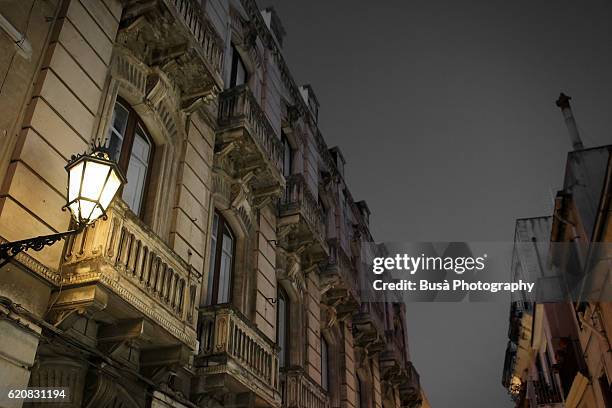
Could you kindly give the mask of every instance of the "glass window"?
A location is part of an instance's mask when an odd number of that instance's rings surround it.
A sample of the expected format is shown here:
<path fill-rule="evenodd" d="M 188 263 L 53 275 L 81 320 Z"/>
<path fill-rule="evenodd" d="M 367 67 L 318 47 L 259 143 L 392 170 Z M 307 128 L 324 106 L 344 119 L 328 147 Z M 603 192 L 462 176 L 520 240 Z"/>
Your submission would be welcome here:
<path fill-rule="evenodd" d="M 113 112 L 112 119 L 107 142 L 107 147 L 110 151 L 111 159 L 117 162 L 119 161 L 124 138 L 127 128 L 129 114 L 129 110 L 123 106 L 118 101 L 115 105 Z"/>
<path fill-rule="evenodd" d="M 123 189 L 122 198 L 134 213 L 138 215 L 142 213 L 149 171 L 154 149 L 154 144 L 144 125 L 134 110 L 126 103 L 118 99 L 115 104 L 106 142 L 106 146 L 109 150 L 111 158 L 116 161 L 126 176 L 127 182 Z"/>
<path fill-rule="evenodd" d="M 246 83 L 247 77 L 247 72 L 244 63 L 237 50 L 233 45 L 231 51 L 232 58 L 232 62 L 230 76 L 229 87 L 232 88 Z"/>
<path fill-rule="evenodd" d="M 279 348 L 279 366 L 282 368 L 288 365 L 289 342 L 290 338 L 289 333 L 289 308 L 288 296 L 285 291 L 279 287 L 277 305 L 277 344 Z"/>
<path fill-rule="evenodd" d="M 292 174 L 292 151 L 291 146 L 288 139 L 283 131 L 281 134 L 281 139 L 283 147 L 283 174 L 286 178 Z"/>
<path fill-rule="evenodd" d="M 321 341 L 321 385 L 325 391 L 329 391 L 329 355 L 328 344 L 326 340 L 321 335 L 320 343 Z"/>
<path fill-rule="evenodd" d="M 211 251 L 206 302 L 207 305 L 230 303 L 235 239 L 233 233 L 221 215 L 215 212 L 213 220 L 213 229 L 211 233 Z"/>

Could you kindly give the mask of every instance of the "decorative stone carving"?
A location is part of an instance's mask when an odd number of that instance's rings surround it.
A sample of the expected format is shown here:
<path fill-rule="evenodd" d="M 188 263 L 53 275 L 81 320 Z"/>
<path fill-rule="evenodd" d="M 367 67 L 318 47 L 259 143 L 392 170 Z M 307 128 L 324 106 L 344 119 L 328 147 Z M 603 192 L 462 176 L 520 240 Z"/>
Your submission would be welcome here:
<path fill-rule="evenodd" d="M 88 367 L 88 363 L 83 356 L 75 355 L 74 351 L 62 348 L 58 344 L 52 347 L 47 345 L 40 345 L 37 355 L 37 359 L 31 373 L 30 378 L 29 387 L 63 387 L 68 389 L 70 401 L 62 404 L 62 407 L 71 408 L 80 408 L 82 405 L 85 382 L 85 377 Z M 37 408 L 49 406 L 44 402 L 37 403 L 29 403 L 28 406 Z"/>
<path fill-rule="evenodd" d="M 99 369 L 95 376 L 95 383 L 93 384 L 89 400 L 83 406 L 86 408 L 97 408 L 101 407 L 110 408 L 144 408 L 144 401 L 135 399 L 137 393 L 132 390 L 129 391 L 104 372 Z M 144 398 L 144 389 L 142 395 Z"/>
<path fill-rule="evenodd" d="M 143 61 L 149 65 L 157 65 L 165 69 L 168 75 L 177 75 L 179 87 L 184 95 L 193 95 L 205 89 L 210 89 L 213 84 L 222 89 L 223 41 L 205 17 L 199 3 L 186 0 L 164 0 L 143 5 L 139 2 L 128 2 L 122 17 L 122 28 L 119 32 L 117 42 L 132 50 Z"/>

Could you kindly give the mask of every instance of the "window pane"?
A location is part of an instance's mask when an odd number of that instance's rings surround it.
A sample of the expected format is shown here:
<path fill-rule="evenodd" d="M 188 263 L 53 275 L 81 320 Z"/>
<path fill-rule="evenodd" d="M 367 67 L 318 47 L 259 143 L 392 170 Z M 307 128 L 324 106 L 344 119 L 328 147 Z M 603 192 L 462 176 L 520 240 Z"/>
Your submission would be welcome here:
<path fill-rule="evenodd" d="M 234 242 L 233 234 L 230 229 L 224 225 L 223 218 L 215 212 L 213 219 L 213 227 L 211 235 L 211 250 L 208 281 L 206 299 L 206 305 L 210 305 L 226 303 L 230 301 L 232 277 Z"/>
<path fill-rule="evenodd" d="M 282 139 L 283 147 L 283 174 L 286 178 L 287 177 L 291 175 L 292 159 L 292 154 L 291 147 L 287 138 L 283 135 Z"/>
<path fill-rule="evenodd" d="M 213 222 L 211 236 L 210 257 L 209 270 L 207 290 L 205 305 L 212 305 L 212 298 L 214 282 L 215 268 L 216 255 L 217 241 L 217 232 L 219 220 L 219 217 L 217 213 L 215 213 L 213 218 Z"/>
<path fill-rule="evenodd" d="M 106 146 L 109 150 L 111 159 L 118 161 L 120 156 L 124 137 L 127 126 L 129 111 L 118 102 L 116 102 L 114 108 L 110 127 L 108 137 L 106 142 Z"/>
<path fill-rule="evenodd" d="M 232 46 L 231 50 L 232 62 L 230 75 L 229 88 L 244 84 L 246 82 L 247 72 L 244 64 L 237 50 Z"/>
<path fill-rule="evenodd" d="M 242 61 L 238 55 L 238 60 L 236 78 L 235 84 L 236 86 L 244 84 L 246 81 L 246 70 Z"/>
<path fill-rule="evenodd" d="M 219 275 L 219 286 L 217 303 L 225 303 L 229 302 L 230 296 L 230 292 L 233 251 L 233 239 L 228 229 L 225 229 L 222 239 L 222 245 Z"/>
<path fill-rule="evenodd" d="M 135 214 L 140 214 L 147 175 L 149 163 L 149 158 L 151 146 L 142 128 L 138 126 L 134 139 L 127 172 L 127 183 L 123 191 L 123 199 Z"/>
<path fill-rule="evenodd" d="M 325 339 L 321 336 L 321 384 L 325 391 L 329 391 L 329 382 L 328 351 L 328 345 Z"/>

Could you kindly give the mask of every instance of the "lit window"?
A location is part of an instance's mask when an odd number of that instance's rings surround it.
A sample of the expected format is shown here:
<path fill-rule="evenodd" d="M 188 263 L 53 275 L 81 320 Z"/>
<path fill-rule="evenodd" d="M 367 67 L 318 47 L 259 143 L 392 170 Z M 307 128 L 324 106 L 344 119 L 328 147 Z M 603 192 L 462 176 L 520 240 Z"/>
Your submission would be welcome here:
<path fill-rule="evenodd" d="M 329 391 L 329 355 L 328 344 L 326 340 L 321 336 L 320 343 L 321 341 L 321 386 L 325 391 Z"/>
<path fill-rule="evenodd" d="M 232 275 L 234 251 L 234 235 L 222 216 L 215 212 L 213 220 L 213 227 L 211 233 L 211 251 L 206 302 L 207 305 L 229 303 L 231 292 Z"/>
<path fill-rule="evenodd" d="M 110 152 L 111 158 L 116 161 L 126 176 L 127 182 L 123 189 L 122 198 L 136 215 L 141 215 L 143 207 L 151 161 L 154 150 L 154 144 L 143 123 L 134 110 L 125 102 L 118 100 L 115 104 L 106 145 Z"/>
<path fill-rule="evenodd" d="M 279 287 L 277 305 L 277 344 L 279 348 L 279 366 L 282 368 L 287 366 L 288 362 L 289 342 L 290 338 L 289 333 L 289 304 L 287 294 L 283 289 Z"/>
<path fill-rule="evenodd" d="M 230 76 L 229 87 L 232 88 L 246 83 L 247 73 L 245 65 L 236 48 L 233 45 L 231 49 L 232 61 Z"/>

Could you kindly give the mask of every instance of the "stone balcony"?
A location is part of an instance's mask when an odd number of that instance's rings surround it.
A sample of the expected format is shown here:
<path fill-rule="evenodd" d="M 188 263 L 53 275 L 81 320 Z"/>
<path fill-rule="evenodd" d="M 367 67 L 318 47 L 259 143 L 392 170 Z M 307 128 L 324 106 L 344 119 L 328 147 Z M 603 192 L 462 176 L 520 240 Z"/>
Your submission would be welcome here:
<path fill-rule="evenodd" d="M 381 375 L 381 379 L 393 386 L 398 386 L 401 382 L 402 378 L 406 371 L 407 366 L 406 357 L 406 351 L 401 339 L 397 336 L 395 332 L 391 330 L 386 330 L 386 341 L 383 349 L 378 356 Z"/>
<path fill-rule="evenodd" d="M 330 408 L 330 401 L 326 392 L 306 375 L 302 369 L 290 369 L 284 372 L 285 378 L 285 383 L 283 401 L 283 407 L 288 408 Z"/>
<path fill-rule="evenodd" d="M 359 285 L 356 269 L 349 257 L 342 248 L 338 239 L 328 239 L 329 256 L 327 262 L 322 268 L 321 274 L 322 302 L 328 306 L 333 307 L 336 311 L 338 319 L 343 319 L 350 316 L 359 311 L 360 306 Z"/>
<path fill-rule="evenodd" d="M 400 382 L 398 389 L 399 389 L 401 408 L 417 408 L 421 406 L 422 399 L 421 394 L 420 377 L 413 364 L 409 362 L 407 365 L 407 369 Z"/>
<path fill-rule="evenodd" d="M 321 210 L 316 199 L 309 189 L 302 174 L 296 174 L 287 178 L 285 189 L 279 203 L 279 217 L 278 228 L 282 238 L 280 243 L 290 249 L 295 249 L 305 245 L 311 258 L 316 261 L 322 260 L 328 253 L 326 238 L 325 224 Z"/>
<path fill-rule="evenodd" d="M 135 319 L 149 318 L 145 327 L 153 326 L 155 334 L 149 339 L 150 345 L 162 346 L 176 344 L 177 340 L 195 351 L 197 345 L 195 327 L 196 308 L 201 278 L 200 274 L 185 262 L 139 219 L 133 214 L 121 200 L 115 200 L 107 212 L 107 218 L 99 220 L 79 234 L 68 240 L 64 252 L 61 269 L 62 279 L 62 290 L 54 309 L 59 314 L 78 308 L 88 302 L 99 303 L 98 294 L 102 290 L 104 301 L 98 307 L 102 309 L 97 316 L 108 323 L 129 321 Z"/>
<path fill-rule="evenodd" d="M 274 343 L 268 339 L 237 310 L 232 305 L 218 305 L 202 308 L 199 313 L 200 351 L 195 361 L 196 379 L 194 383 L 193 394 L 210 396 L 220 400 L 228 393 L 239 395 L 252 395 L 256 406 L 265 406 L 280 407 L 281 403 L 279 372 L 278 351 Z"/>
<path fill-rule="evenodd" d="M 353 324 L 353 330 L 354 344 L 365 349 L 369 355 L 374 355 L 384 350 L 385 346 L 385 334 L 384 313 L 382 309 L 383 303 L 376 301 L 362 302 L 359 312 L 354 315 L 352 320 Z"/>
<path fill-rule="evenodd" d="M 282 172 L 282 164 L 283 154 L 280 140 L 255 97 L 246 85 L 241 85 L 222 92 L 219 97 L 218 118 L 219 128 L 217 134 L 215 150 L 218 160 L 224 160 L 228 157 L 238 177 L 248 183 L 251 187 L 251 191 L 257 202 L 281 195 L 285 182 Z"/>
<path fill-rule="evenodd" d="M 137 0 L 127 0 L 125 6 L 117 42 L 129 49 L 145 63 L 151 66 L 159 66 L 167 75 L 175 80 L 181 91 L 184 103 L 188 105 L 201 98 L 212 98 L 223 86 L 222 74 L 224 42 L 207 18 L 200 2 L 196 0 L 157 0 L 144 2 Z"/>

